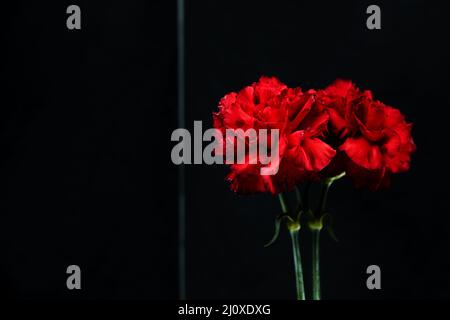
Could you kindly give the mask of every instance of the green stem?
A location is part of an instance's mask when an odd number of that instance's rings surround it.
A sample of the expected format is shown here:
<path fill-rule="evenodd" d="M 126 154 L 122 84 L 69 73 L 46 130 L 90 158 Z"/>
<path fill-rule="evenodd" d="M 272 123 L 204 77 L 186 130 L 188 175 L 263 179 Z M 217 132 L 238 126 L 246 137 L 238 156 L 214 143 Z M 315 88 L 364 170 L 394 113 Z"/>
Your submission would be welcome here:
<path fill-rule="evenodd" d="M 302 265 L 301 258 L 299 240 L 299 234 L 300 226 L 299 221 L 293 220 L 289 215 L 289 209 L 286 202 L 284 195 L 280 192 L 278 195 L 281 207 L 284 214 L 288 215 L 288 219 L 287 226 L 291 236 L 293 252 L 294 267 L 295 271 L 296 293 L 297 300 L 305 300 L 305 293 L 303 275 Z"/>
<path fill-rule="evenodd" d="M 280 203 L 282 210 L 283 213 L 286 214 L 288 213 L 288 209 L 286 201 L 284 195 L 281 193 L 278 194 L 278 195 Z"/>
<path fill-rule="evenodd" d="M 296 292 L 297 300 L 305 300 L 305 294 L 303 277 L 303 273 L 301 259 L 299 241 L 299 229 L 295 230 L 290 230 L 291 240 L 292 240 L 293 254 L 294 264 L 295 270 L 296 288 Z"/>
<path fill-rule="evenodd" d="M 323 183 L 323 185 L 320 197 L 318 211 L 317 209 L 318 214 L 322 214 L 325 212 L 327 200 L 328 192 L 330 187 L 332 183 L 333 182 L 327 179 Z"/>
<path fill-rule="evenodd" d="M 331 185 L 336 181 L 340 179 L 346 175 L 345 171 L 335 176 L 324 179 L 323 186 L 320 198 L 318 212 L 319 214 L 323 214 L 325 211 L 325 209 L 327 201 L 328 192 Z"/>
<path fill-rule="evenodd" d="M 316 229 L 312 231 L 312 296 L 313 300 L 321 300 L 320 279 L 320 259 L 319 250 L 320 230 Z"/>
<path fill-rule="evenodd" d="M 320 232 L 322 228 L 322 221 L 321 217 L 325 212 L 327 200 L 328 192 L 330 187 L 333 182 L 334 181 L 330 179 L 326 179 L 323 183 L 316 215 L 313 219 L 309 224 L 312 235 L 312 300 L 321 300 L 320 279 Z"/>
<path fill-rule="evenodd" d="M 335 176 L 325 179 L 323 183 L 322 189 L 318 206 L 316 214 L 312 216 L 309 222 L 309 227 L 312 233 L 312 294 L 313 300 L 321 300 L 320 279 L 320 232 L 323 227 L 323 218 L 325 214 L 328 192 L 331 185 L 337 180 L 345 176 L 345 171 Z"/>

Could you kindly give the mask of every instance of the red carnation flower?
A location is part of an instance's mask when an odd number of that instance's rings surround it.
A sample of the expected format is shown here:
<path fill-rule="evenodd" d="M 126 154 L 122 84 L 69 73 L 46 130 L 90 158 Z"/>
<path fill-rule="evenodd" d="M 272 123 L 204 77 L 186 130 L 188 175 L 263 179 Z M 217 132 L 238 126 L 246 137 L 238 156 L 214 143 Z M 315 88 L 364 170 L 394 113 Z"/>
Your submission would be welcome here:
<path fill-rule="evenodd" d="M 391 174 L 407 171 L 409 167 L 411 154 L 416 148 L 411 135 L 412 124 L 406 122 L 404 117 L 399 110 L 386 105 L 379 101 L 374 100 L 370 91 L 361 91 L 348 81 L 339 80 L 318 94 L 320 104 L 328 108 L 330 116 L 330 128 L 337 138 L 338 150 L 342 153 L 337 156 L 330 168 L 337 170 L 345 170 L 350 178 L 354 181 L 357 186 L 365 186 L 373 190 L 389 185 Z"/>
<path fill-rule="evenodd" d="M 263 77 L 258 81 L 236 93 L 229 93 L 221 99 L 218 112 L 213 114 L 214 127 L 223 133 L 215 135 L 219 143 L 214 152 L 227 152 L 226 163 L 230 165 L 231 171 L 228 176 L 233 191 L 243 194 L 265 192 L 275 194 L 290 190 L 297 184 L 307 181 L 324 179 L 316 210 L 310 206 L 310 188 L 306 187 L 297 195 L 297 208 L 306 213 L 307 225 L 312 233 L 312 299 L 320 300 L 319 242 L 321 230 L 325 228 L 333 235 L 331 222 L 326 203 L 329 188 L 337 180 L 344 176 L 348 177 L 359 187 L 365 186 L 373 190 L 389 185 L 392 174 L 409 170 L 411 155 L 416 149 L 411 133 L 412 124 L 407 123 L 400 111 L 373 99 L 371 91 L 361 91 L 352 82 L 339 80 L 323 90 L 303 92 L 300 88 L 291 89 L 275 78 Z M 280 193 L 279 198 L 283 213 L 275 219 L 275 233 L 268 246 L 278 238 L 281 224 L 285 222 L 292 239 L 295 267 L 297 299 L 305 300 L 305 293 L 299 246 L 300 214 L 288 206 L 284 196 Z M 271 171 L 272 175 L 265 175 L 267 153 L 254 153 L 254 146 L 258 141 L 258 148 L 280 156 L 275 159 L 276 171 Z M 264 132 L 275 128 L 270 137 L 279 136 L 278 144 L 269 138 L 270 144 L 266 141 L 262 149 L 260 142 L 265 140 L 263 135 L 256 136 L 255 131 Z M 235 163 L 235 149 L 240 150 L 237 156 L 239 163 Z M 236 137 L 241 145 L 233 145 Z M 228 135 L 229 129 L 233 129 L 232 135 Z"/>
<path fill-rule="evenodd" d="M 323 139 L 326 131 L 329 118 L 327 110 L 316 103 L 316 91 L 303 92 L 300 88 L 291 89 L 275 78 L 261 77 L 258 82 L 246 87 L 237 93 L 233 92 L 226 95 L 221 99 L 219 106 L 219 112 L 213 114 L 214 127 L 220 130 L 224 133 L 226 129 L 279 129 L 279 159 L 278 172 L 274 175 L 260 175 L 260 168 L 264 166 L 259 160 L 256 164 L 230 164 L 231 171 L 228 176 L 233 191 L 244 194 L 263 192 L 277 193 L 292 189 L 295 185 L 308 179 L 315 179 L 319 172 L 329 164 L 336 152 Z"/>

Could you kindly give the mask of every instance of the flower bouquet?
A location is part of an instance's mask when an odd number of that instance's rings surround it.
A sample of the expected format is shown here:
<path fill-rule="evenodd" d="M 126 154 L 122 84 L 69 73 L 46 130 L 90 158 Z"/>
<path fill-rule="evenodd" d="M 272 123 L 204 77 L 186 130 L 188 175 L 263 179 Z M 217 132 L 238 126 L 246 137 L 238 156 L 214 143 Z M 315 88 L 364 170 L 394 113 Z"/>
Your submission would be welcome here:
<path fill-rule="evenodd" d="M 407 122 L 399 110 L 374 99 L 371 91 L 358 89 L 351 81 L 337 80 L 325 89 L 304 91 L 300 88 L 290 88 L 275 78 L 261 77 L 259 81 L 236 92 L 229 93 L 220 100 L 218 112 L 213 114 L 214 127 L 222 133 L 223 147 L 231 137 L 225 134 L 228 129 L 237 131 L 235 138 L 242 140 L 249 151 L 244 151 L 241 161 L 227 161 L 230 171 L 227 177 L 233 191 L 240 194 L 268 193 L 278 197 L 281 205 L 281 213 L 275 218 L 275 234 L 268 246 L 276 240 L 282 226 L 286 226 L 291 236 L 293 251 L 297 299 L 306 300 L 299 235 L 302 226 L 306 225 L 312 234 L 312 283 L 311 298 L 318 301 L 321 297 L 320 287 L 319 248 L 321 231 L 326 230 L 334 238 L 330 214 L 327 209 L 327 197 L 329 189 L 334 182 L 344 177 L 353 182 L 356 187 L 377 190 L 389 186 L 391 175 L 409 170 L 410 158 L 416 147 L 411 136 L 412 124 Z M 271 174 L 260 173 L 269 165 L 262 155 L 249 152 L 261 137 L 245 135 L 250 130 L 276 130 L 276 142 L 269 132 L 267 150 L 278 153 Z M 318 203 L 310 203 L 310 186 L 314 183 L 322 184 Z M 285 198 L 286 192 L 295 192 L 297 205 L 293 208 L 289 207 Z"/>

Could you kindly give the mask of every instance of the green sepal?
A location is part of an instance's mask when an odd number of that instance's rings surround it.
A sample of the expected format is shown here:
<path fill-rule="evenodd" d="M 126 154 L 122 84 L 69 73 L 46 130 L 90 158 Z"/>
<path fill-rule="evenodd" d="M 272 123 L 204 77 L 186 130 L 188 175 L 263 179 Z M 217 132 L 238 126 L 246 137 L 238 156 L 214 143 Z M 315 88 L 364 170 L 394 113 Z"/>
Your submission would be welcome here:
<path fill-rule="evenodd" d="M 266 247 L 266 248 L 273 244 L 278 238 L 280 233 L 281 227 L 283 220 L 287 220 L 287 224 L 288 228 L 289 229 L 293 227 L 295 228 L 298 224 L 298 228 L 300 228 L 298 222 L 293 220 L 289 215 L 285 214 L 280 214 L 276 217 L 275 222 L 275 229 L 274 234 L 272 238 L 268 243 L 263 246 Z"/>
<path fill-rule="evenodd" d="M 346 172 L 345 171 L 335 176 L 331 177 L 325 179 L 325 183 L 329 185 L 330 186 L 336 181 L 342 178 L 346 175 Z"/>
<path fill-rule="evenodd" d="M 325 213 L 321 218 L 323 226 L 324 226 L 327 232 L 332 239 L 337 242 L 339 241 L 334 232 L 332 221 L 332 217 L 329 213 Z"/>
<path fill-rule="evenodd" d="M 273 244 L 278 238 L 279 236 L 281 225 L 281 223 L 283 219 L 283 214 L 280 214 L 276 217 L 275 222 L 275 229 L 274 234 L 272 238 L 268 243 L 263 246 L 266 247 L 266 248 Z"/>

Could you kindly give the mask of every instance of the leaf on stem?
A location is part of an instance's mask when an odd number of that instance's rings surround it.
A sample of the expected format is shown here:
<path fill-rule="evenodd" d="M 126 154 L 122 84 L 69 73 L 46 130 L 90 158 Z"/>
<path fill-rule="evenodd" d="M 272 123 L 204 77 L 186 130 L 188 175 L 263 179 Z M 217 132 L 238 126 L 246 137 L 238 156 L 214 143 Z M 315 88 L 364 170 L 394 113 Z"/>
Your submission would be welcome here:
<path fill-rule="evenodd" d="M 321 218 L 323 226 L 326 228 L 327 232 L 332 239 L 337 242 L 339 241 L 334 232 L 332 221 L 332 217 L 329 213 L 325 213 Z"/>
<path fill-rule="evenodd" d="M 268 247 L 271 245 L 278 239 L 281 227 L 281 222 L 282 224 L 283 220 L 288 220 L 288 223 L 294 223 L 294 220 L 288 215 L 284 214 L 280 214 L 276 217 L 275 222 L 275 228 L 274 235 L 270 241 L 266 244 L 263 246 L 267 248 Z"/>
<path fill-rule="evenodd" d="M 282 219 L 283 219 L 283 215 L 281 214 L 277 216 L 275 220 L 275 230 L 274 235 L 270 241 L 266 244 L 265 243 L 264 247 L 268 247 L 274 243 L 278 238 L 279 236 Z"/>

